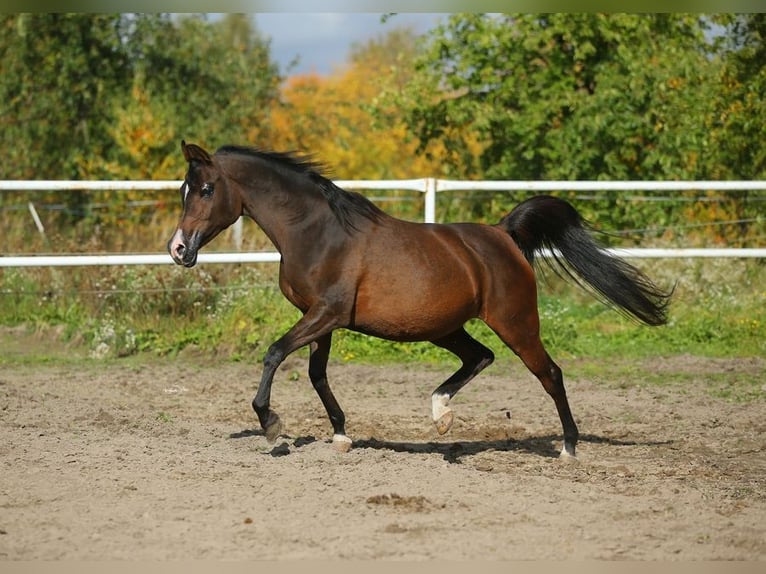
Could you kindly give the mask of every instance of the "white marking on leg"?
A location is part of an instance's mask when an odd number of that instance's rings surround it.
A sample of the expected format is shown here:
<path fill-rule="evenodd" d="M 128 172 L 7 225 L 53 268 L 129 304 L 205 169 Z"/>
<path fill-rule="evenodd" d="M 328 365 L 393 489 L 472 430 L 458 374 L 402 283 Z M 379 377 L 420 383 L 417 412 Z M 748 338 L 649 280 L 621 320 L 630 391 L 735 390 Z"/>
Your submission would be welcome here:
<path fill-rule="evenodd" d="M 453 423 L 454 418 L 452 412 L 448 405 L 450 398 L 449 394 L 432 394 L 432 415 L 438 433 L 442 435 L 449 431 Z"/>
<path fill-rule="evenodd" d="M 448 406 L 451 397 L 447 394 L 442 394 L 434 393 L 432 396 L 432 417 L 435 422 L 439 420 L 443 416 L 452 410 Z"/>

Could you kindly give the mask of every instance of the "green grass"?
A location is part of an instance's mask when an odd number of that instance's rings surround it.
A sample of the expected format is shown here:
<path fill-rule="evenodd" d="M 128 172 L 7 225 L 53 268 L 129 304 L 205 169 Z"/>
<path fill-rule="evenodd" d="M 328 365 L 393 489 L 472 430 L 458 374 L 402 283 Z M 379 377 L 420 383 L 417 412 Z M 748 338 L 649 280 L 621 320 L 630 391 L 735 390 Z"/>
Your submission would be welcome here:
<path fill-rule="evenodd" d="M 42 363 L 77 364 L 84 369 L 103 369 L 116 362 L 141 365 L 183 353 L 186 360 L 260 362 L 268 347 L 301 316 L 277 290 L 275 266 L 218 266 L 187 270 L 175 267 L 79 269 L 0 269 L 0 368 L 6 364 L 34 366 Z M 649 328 L 630 321 L 573 286 L 554 280 L 540 286 L 539 306 L 543 341 L 551 355 L 564 368 L 566 380 L 587 380 L 600 385 L 649 387 L 660 399 L 664 392 L 682 393 L 692 385 L 703 385 L 709 395 L 732 402 L 763 400 L 763 359 L 766 355 L 766 264 L 752 260 L 648 262 L 643 268 L 662 285 L 677 284 L 667 326 Z M 337 363 L 417 364 L 418 368 L 455 367 L 455 357 L 428 343 L 393 343 L 341 329 L 334 334 L 331 360 Z M 491 369 L 527 373 L 513 354 L 481 321 L 473 320 L 466 328 L 494 351 L 498 359 Z M 288 378 L 303 377 L 305 373 L 290 372 Z M 157 420 L 171 422 L 163 413 L 158 413 Z M 296 353 L 306 358 L 306 348 Z"/>
<path fill-rule="evenodd" d="M 757 365 L 748 364 L 747 358 L 743 358 L 741 364 L 730 359 L 720 364 L 707 362 L 705 357 L 689 357 L 685 360 L 673 361 L 670 354 L 669 365 L 661 369 L 657 369 L 657 363 L 664 357 L 630 358 L 608 357 L 598 359 L 590 358 L 571 361 L 566 364 L 566 374 L 568 378 L 587 380 L 602 385 L 624 388 L 639 386 L 652 389 L 660 399 L 664 390 L 683 394 L 693 385 L 703 385 L 709 395 L 731 402 L 744 403 L 764 398 L 762 370 L 759 375 Z"/>
<path fill-rule="evenodd" d="M 25 325 L 34 330 L 57 329 L 61 339 L 97 358 L 112 358 L 148 353 L 167 357 L 189 348 L 233 360 L 260 361 L 267 348 L 299 318 L 299 314 L 282 296 L 276 286 L 276 267 L 268 265 L 208 265 L 189 270 L 168 266 L 115 268 L 27 269 L 2 269 L 0 279 L 0 326 Z M 555 279 L 541 285 L 539 305 L 543 342 L 556 359 L 601 358 L 639 358 L 683 354 L 717 357 L 766 356 L 766 264 L 759 260 L 673 260 L 643 262 L 642 268 L 662 285 L 677 284 L 667 326 L 652 328 L 638 325 L 599 303 L 578 288 Z M 333 338 L 333 358 L 340 361 L 453 363 L 451 355 L 427 343 L 392 343 L 340 329 Z M 513 356 L 481 321 L 471 321 L 467 329 L 496 352 L 499 360 Z"/>

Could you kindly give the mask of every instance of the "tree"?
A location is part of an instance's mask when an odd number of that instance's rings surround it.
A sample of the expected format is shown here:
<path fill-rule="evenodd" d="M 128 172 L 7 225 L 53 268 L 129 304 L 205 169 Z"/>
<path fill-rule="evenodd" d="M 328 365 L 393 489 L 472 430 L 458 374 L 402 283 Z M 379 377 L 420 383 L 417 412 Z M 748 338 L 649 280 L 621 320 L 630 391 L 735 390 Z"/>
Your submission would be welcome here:
<path fill-rule="evenodd" d="M 676 15 L 585 14 L 509 15 L 457 14 L 435 31 L 417 67 L 425 79 L 401 99 L 410 124 L 423 142 L 440 137 L 450 124 L 470 125 L 486 145 L 480 161 L 488 177 L 532 179 L 551 178 L 578 179 L 677 177 L 695 172 L 694 157 L 705 147 L 697 128 L 677 142 L 678 133 L 668 128 L 679 119 L 678 110 L 685 109 L 683 119 L 693 126 L 695 122 L 689 120 L 688 96 L 709 86 L 703 24 L 699 17 Z M 439 85 L 442 90 L 430 97 L 424 86 Z"/>
<path fill-rule="evenodd" d="M 482 146 L 479 159 L 484 176 L 496 179 L 668 179 L 695 178 L 706 171 L 704 159 L 710 155 L 710 139 L 704 123 L 714 104 L 708 96 L 715 88 L 717 64 L 705 35 L 709 22 L 700 15 L 666 14 L 455 14 L 431 33 L 426 50 L 417 63 L 418 77 L 403 94 L 393 97 L 422 144 L 441 140 L 450 149 L 465 149 L 464 135 L 475 134 Z M 598 211 L 604 224 L 639 227 L 649 221 L 660 224 L 667 216 L 665 204 L 644 205 L 640 222 L 621 194 L 611 193 L 604 201 L 590 204 L 591 213 Z"/>
<path fill-rule="evenodd" d="M 122 43 L 125 21 L 120 15 L 66 14 L 7 14 L 0 17 L 0 144 L 5 151 L 4 160 L 0 166 L 0 178 L 77 178 L 81 176 L 80 166 L 84 157 L 108 154 L 109 128 L 113 118 L 111 100 L 114 94 L 129 85 L 130 64 Z"/>
<path fill-rule="evenodd" d="M 328 76 L 312 74 L 292 76 L 283 87 L 279 103 L 272 110 L 264 140 L 269 147 L 282 150 L 291 149 L 314 155 L 333 168 L 333 176 L 350 179 L 397 178 L 413 178 L 454 173 L 461 168 L 460 160 L 448 161 L 448 153 L 439 141 L 425 147 L 422 154 L 415 153 L 418 143 L 409 134 L 396 106 L 382 104 L 380 100 L 382 92 L 403 90 L 414 74 L 412 64 L 419 49 L 418 38 L 410 28 L 400 28 L 353 47 L 347 66 Z M 452 166 L 448 172 L 444 166 Z"/>
<path fill-rule="evenodd" d="M 178 146 L 181 138 L 212 146 L 243 141 L 247 133 L 263 123 L 280 81 L 275 64 L 269 58 L 269 43 L 259 35 L 248 16 L 232 14 L 213 21 L 199 15 L 178 17 L 167 14 L 21 14 L 0 16 L 0 143 L 7 152 L 0 168 L 0 178 L 100 179 L 177 178 L 184 172 L 184 162 Z M 142 193 L 64 192 L 57 200 L 66 203 L 73 219 L 80 219 L 91 201 L 106 202 L 110 209 L 99 212 L 101 221 L 118 221 L 124 217 L 123 203 L 146 196 Z"/>
<path fill-rule="evenodd" d="M 714 105 L 705 125 L 711 141 L 709 166 L 706 175 L 712 179 L 765 179 L 766 173 L 766 110 L 766 14 L 747 14 L 743 15 L 730 15 L 719 20 L 726 30 L 722 35 L 721 60 L 717 89 L 709 95 Z M 757 239 L 766 233 L 766 222 L 763 218 L 764 193 L 742 191 L 736 194 L 729 194 L 729 201 L 713 203 L 708 210 L 696 210 L 694 215 L 698 221 L 729 220 L 737 224 L 724 227 L 714 227 L 716 241 L 746 244 L 750 237 Z"/>
<path fill-rule="evenodd" d="M 183 167 L 183 159 L 179 152 L 179 141 L 184 139 L 212 147 L 232 143 L 242 143 L 249 133 L 251 138 L 267 117 L 270 103 L 276 96 L 279 78 L 276 65 L 270 60 L 268 42 L 262 38 L 248 16 L 241 14 L 227 14 L 222 20 L 210 22 L 202 16 L 184 16 L 179 19 L 166 15 L 158 17 L 136 17 L 130 59 L 134 66 L 131 89 L 115 100 L 117 123 L 113 136 L 120 146 L 120 169 L 130 173 L 151 171 L 155 177 L 175 177 Z"/>
<path fill-rule="evenodd" d="M 93 166 L 88 171 L 89 177 L 167 179 L 179 178 L 185 172 L 185 163 L 179 147 L 180 140 L 193 141 L 212 148 L 231 143 L 242 143 L 263 124 L 276 93 L 279 79 L 276 66 L 269 58 L 268 42 L 261 37 L 248 16 L 241 14 L 228 14 L 219 20 L 211 21 L 202 16 L 141 15 L 132 17 L 132 37 L 129 47 L 133 71 L 131 88 L 114 98 L 115 121 L 111 133 L 115 147 L 114 159 Z M 134 219 L 144 220 L 155 215 L 153 210 L 112 209 L 108 215 L 115 218 L 127 213 Z M 125 192 L 118 197 L 124 203 L 148 198 L 152 192 Z"/>
<path fill-rule="evenodd" d="M 725 66 L 722 68 L 715 112 L 708 126 L 712 133 L 716 158 L 714 176 L 741 179 L 761 179 L 766 177 L 766 146 L 762 145 L 766 138 L 766 51 L 766 13 L 738 15 L 728 22 L 728 45 L 724 46 L 723 55 Z"/>
<path fill-rule="evenodd" d="M 0 178 L 85 178 L 111 174 L 127 177 L 137 171 L 144 173 L 166 165 L 170 152 L 177 156 L 180 137 L 217 145 L 241 140 L 244 133 L 263 121 L 276 92 L 279 79 L 276 66 L 269 58 L 269 46 L 245 15 L 230 14 L 212 23 L 202 16 L 175 17 L 167 14 L 18 14 L 0 16 L 0 97 L 0 141 L 8 152 L 0 170 Z M 175 168 L 183 166 L 179 158 Z"/>

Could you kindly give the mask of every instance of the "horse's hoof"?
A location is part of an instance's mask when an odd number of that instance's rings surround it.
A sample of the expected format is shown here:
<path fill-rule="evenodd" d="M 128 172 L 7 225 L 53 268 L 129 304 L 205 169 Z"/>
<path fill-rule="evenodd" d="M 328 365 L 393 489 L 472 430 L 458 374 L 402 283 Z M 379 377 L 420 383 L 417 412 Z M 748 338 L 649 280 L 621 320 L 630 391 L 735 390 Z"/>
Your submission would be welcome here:
<path fill-rule="evenodd" d="M 333 436 L 333 442 L 332 440 L 333 447 L 337 452 L 344 453 L 348 452 L 351 448 L 352 444 L 352 440 L 344 435 L 337 434 Z"/>
<path fill-rule="evenodd" d="M 280 419 L 278 415 L 274 414 L 270 417 L 269 426 L 265 430 L 265 434 L 266 438 L 269 443 L 274 443 L 278 437 L 281 433 L 282 429 L 282 424 Z"/>
<path fill-rule="evenodd" d="M 449 431 L 453 424 L 454 420 L 454 416 L 452 410 L 447 410 L 440 418 L 434 421 L 436 428 L 437 432 L 442 435 Z"/>
<path fill-rule="evenodd" d="M 559 460 L 566 463 L 572 463 L 576 464 L 580 462 L 579 461 L 574 453 L 574 451 L 570 452 L 565 446 L 559 454 Z"/>

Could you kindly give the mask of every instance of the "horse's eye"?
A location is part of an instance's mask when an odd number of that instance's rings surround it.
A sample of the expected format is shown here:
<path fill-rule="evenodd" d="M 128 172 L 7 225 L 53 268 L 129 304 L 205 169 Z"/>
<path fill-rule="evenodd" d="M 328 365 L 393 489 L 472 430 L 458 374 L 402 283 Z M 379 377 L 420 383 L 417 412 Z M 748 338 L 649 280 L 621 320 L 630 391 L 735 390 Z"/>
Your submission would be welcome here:
<path fill-rule="evenodd" d="M 209 197 L 213 194 L 214 190 L 214 185 L 211 183 L 204 183 L 201 188 L 201 195 L 204 197 Z"/>

